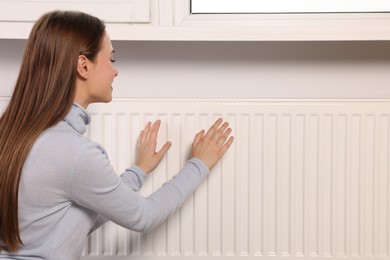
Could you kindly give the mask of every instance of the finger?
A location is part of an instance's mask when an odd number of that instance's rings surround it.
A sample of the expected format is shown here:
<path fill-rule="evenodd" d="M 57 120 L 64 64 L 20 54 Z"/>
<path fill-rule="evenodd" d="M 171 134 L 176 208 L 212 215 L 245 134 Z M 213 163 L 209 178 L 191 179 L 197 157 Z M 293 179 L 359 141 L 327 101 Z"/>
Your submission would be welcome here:
<path fill-rule="evenodd" d="M 142 139 L 143 143 L 145 140 L 149 140 L 150 136 L 150 131 L 151 123 L 152 122 L 148 121 L 143 131 L 143 141 Z"/>
<path fill-rule="evenodd" d="M 232 135 L 228 140 L 222 147 L 222 154 L 224 154 L 229 148 L 232 144 L 234 140 L 234 138 Z"/>
<path fill-rule="evenodd" d="M 149 137 L 148 141 L 151 146 L 152 144 L 152 146 L 154 150 L 156 149 L 157 141 L 157 136 L 159 129 L 161 121 L 160 120 L 156 120 L 152 125 L 149 132 Z"/>
<path fill-rule="evenodd" d="M 227 122 L 223 123 L 215 133 L 213 137 L 212 137 L 215 141 L 219 142 L 218 141 L 228 127 L 230 125 L 228 124 L 230 123 Z"/>
<path fill-rule="evenodd" d="M 205 135 L 204 138 L 211 138 L 217 130 L 221 124 L 223 120 L 222 118 L 219 118 L 210 128 Z"/>
<path fill-rule="evenodd" d="M 193 146 L 196 146 L 198 143 L 199 145 L 199 143 L 203 137 L 205 132 L 205 130 L 202 130 L 197 134 L 196 135 L 193 142 Z"/>
<path fill-rule="evenodd" d="M 145 131 L 150 128 L 151 124 L 151 121 L 148 121 L 144 128 Z"/>
<path fill-rule="evenodd" d="M 161 120 L 156 120 L 153 124 L 151 128 L 150 138 L 151 138 L 155 141 L 157 139 L 157 135 L 161 124 Z"/>
<path fill-rule="evenodd" d="M 137 142 L 138 148 L 143 142 L 144 130 L 142 130 L 139 135 L 138 140 L 138 144 Z"/>
<path fill-rule="evenodd" d="M 222 134 L 224 135 L 221 135 L 217 142 L 217 145 L 221 147 L 223 146 L 223 145 L 226 141 L 230 135 L 232 131 L 232 130 L 233 129 L 229 128 Z"/>
<path fill-rule="evenodd" d="M 139 145 L 145 142 L 146 136 L 146 132 L 147 134 L 148 130 L 150 127 L 151 122 L 149 120 L 145 126 L 143 130 L 141 130 L 138 141 L 138 145 Z"/>

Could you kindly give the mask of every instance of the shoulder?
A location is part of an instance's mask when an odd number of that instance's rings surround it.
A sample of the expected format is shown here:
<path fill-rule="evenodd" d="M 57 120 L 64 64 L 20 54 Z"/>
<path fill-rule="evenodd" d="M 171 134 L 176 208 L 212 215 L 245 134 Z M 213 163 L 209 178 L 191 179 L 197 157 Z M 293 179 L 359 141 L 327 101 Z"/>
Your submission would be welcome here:
<path fill-rule="evenodd" d="M 104 150 L 101 146 L 78 133 L 65 123 L 60 122 L 56 125 L 48 129 L 41 134 L 34 144 L 26 160 L 23 170 L 23 172 L 29 174 L 23 174 L 22 182 L 27 183 L 37 183 L 43 190 L 48 185 L 50 190 L 54 187 L 59 188 L 56 190 L 67 190 L 71 181 L 74 170 L 79 164 L 81 160 L 87 164 L 93 165 L 97 163 L 91 161 L 87 162 L 82 159 L 86 154 L 90 154 L 93 151 L 101 156 L 106 156 Z"/>
<path fill-rule="evenodd" d="M 73 164 L 77 162 L 80 157 L 92 150 L 106 156 L 106 152 L 104 148 L 97 143 L 92 141 L 87 137 L 80 134 L 71 127 L 66 122 L 62 121 L 56 125 L 44 131 L 37 140 L 31 151 L 31 155 L 34 157 L 43 157 L 61 164 Z"/>

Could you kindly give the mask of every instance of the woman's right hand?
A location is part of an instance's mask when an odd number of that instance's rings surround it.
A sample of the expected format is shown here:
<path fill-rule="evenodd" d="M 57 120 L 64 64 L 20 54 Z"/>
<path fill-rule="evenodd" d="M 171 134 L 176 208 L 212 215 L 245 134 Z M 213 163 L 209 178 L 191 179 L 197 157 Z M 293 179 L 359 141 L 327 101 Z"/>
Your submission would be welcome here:
<path fill-rule="evenodd" d="M 234 138 L 233 136 L 230 136 L 232 129 L 228 127 L 230 125 L 226 122 L 222 124 L 223 120 L 220 117 L 210 128 L 205 134 L 205 130 L 200 131 L 195 137 L 192 146 L 192 156 L 201 160 L 209 167 L 209 169 L 213 168 L 222 157 L 229 148 L 233 142 Z"/>

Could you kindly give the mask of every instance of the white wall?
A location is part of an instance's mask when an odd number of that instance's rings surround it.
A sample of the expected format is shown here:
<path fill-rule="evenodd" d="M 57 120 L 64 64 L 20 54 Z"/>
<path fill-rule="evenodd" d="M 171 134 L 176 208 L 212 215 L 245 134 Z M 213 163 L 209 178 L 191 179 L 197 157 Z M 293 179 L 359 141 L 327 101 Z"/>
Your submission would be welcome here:
<path fill-rule="evenodd" d="M 202 97 L 277 98 L 390 98 L 390 42 L 123 42 L 117 41 L 112 43 L 117 51 L 116 59 L 119 75 L 114 84 L 114 97 Z M 0 96 L 9 96 L 16 78 L 25 42 L 24 40 L 3 40 L 0 43 Z"/>

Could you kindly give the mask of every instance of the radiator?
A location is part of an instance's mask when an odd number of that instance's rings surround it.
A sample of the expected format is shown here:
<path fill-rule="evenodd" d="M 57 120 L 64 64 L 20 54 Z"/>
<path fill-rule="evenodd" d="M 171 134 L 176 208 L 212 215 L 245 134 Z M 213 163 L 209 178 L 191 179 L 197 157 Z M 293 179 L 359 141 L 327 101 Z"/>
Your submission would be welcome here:
<path fill-rule="evenodd" d="M 161 259 L 172 256 L 187 256 L 193 258 L 203 256 L 213 257 L 246 256 L 253 259 L 259 257 L 277 259 L 295 258 L 304 259 L 323 258 L 374 259 L 390 259 L 390 173 L 390 100 L 244 100 L 222 99 L 117 99 L 109 104 L 98 104 L 90 107 L 92 122 L 87 132 L 88 136 L 105 147 L 118 174 L 134 161 L 138 134 L 149 120 L 162 119 L 158 147 L 166 140 L 172 141 L 171 149 L 141 190 L 141 194 L 147 196 L 177 173 L 189 157 L 191 143 L 196 133 L 202 128 L 206 129 L 220 116 L 230 122 L 236 140 L 231 148 L 205 181 L 177 212 L 152 232 L 143 234 L 126 230 L 112 223 L 108 223 L 91 235 L 86 242 L 82 259 L 133 259 L 156 258 Z"/>

